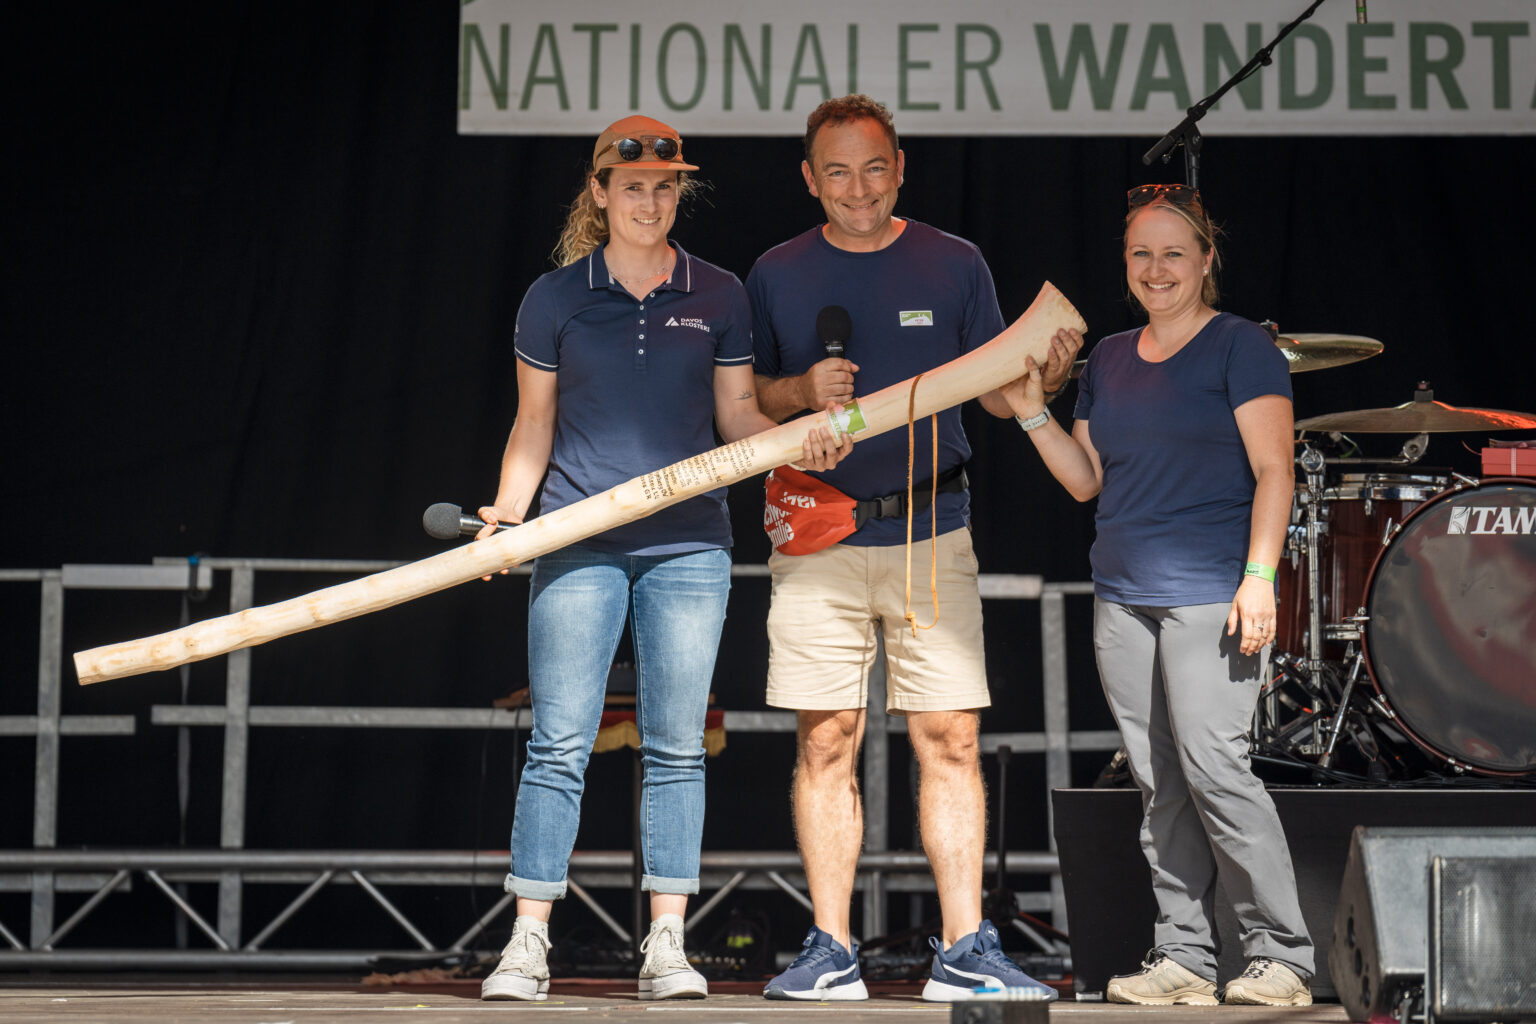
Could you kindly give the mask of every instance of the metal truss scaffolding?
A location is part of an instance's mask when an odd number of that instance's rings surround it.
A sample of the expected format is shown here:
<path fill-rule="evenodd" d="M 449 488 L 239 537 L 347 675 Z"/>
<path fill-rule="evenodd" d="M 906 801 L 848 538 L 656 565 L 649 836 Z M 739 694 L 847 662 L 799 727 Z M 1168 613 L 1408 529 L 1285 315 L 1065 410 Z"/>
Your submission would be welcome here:
<path fill-rule="evenodd" d="M 139 968 L 181 969 L 362 969 L 383 956 L 421 959 L 461 953 L 511 901 L 504 895 L 449 942 L 430 938 L 384 893 L 390 886 L 492 886 L 501 889 L 506 851 L 255 851 L 245 849 L 245 801 L 252 729 L 274 726 L 437 729 L 528 729 L 532 713 L 523 709 L 343 707 L 252 706 L 250 649 L 228 654 L 223 705 L 154 705 L 149 716 L 153 726 L 224 729 L 219 849 L 58 850 L 59 736 L 132 735 L 134 716 L 62 715 L 64 591 L 72 588 L 209 591 L 215 571 L 230 573 L 230 613 L 252 607 L 258 571 L 367 574 L 396 566 L 397 562 L 203 558 L 157 560 L 150 566 L 65 566 L 60 570 L 0 570 L 0 583 L 37 583 L 41 592 L 36 715 L 0 716 L 0 736 L 34 736 L 33 849 L 0 852 L 0 892 L 30 892 L 28 926 L 0 918 L 0 970 Z M 1042 644 L 1043 732 L 982 734 L 983 753 L 1043 754 L 1048 789 L 1071 786 L 1070 752 L 1115 750 L 1120 744 L 1115 731 L 1070 731 L 1068 719 L 1066 597 L 1092 593 L 1089 583 L 1048 584 L 1031 575 L 982 575 L 979 586 L 984 600 L 1038 600 Z M 858 872 L 865 934 L 884 934 L 888 892 L 932 892 L 932 881 L 922 853 L 890 850 L 887 798 L 890 778 L 890 734 L 904 731 L 904 719 L 869 714 L 863 754 L 866 841 Z M 207 939 L 208 948 L 72 949 L 65 942 L 73 930 L 111 895 L 131 889 L 135 876 L 163 894 L 178 916 Z M 399 950 L 267 949 L 268 942 L 323 889 L 355 885 L 410 942 Z M 809 908 L 798 856 L 792 851 L 705 851 L 701 863 L 701 892 L 710 893 L 689 915 L 690 930 L 736 889 L 779 889 Z M 601 907 L 588 890 L 635 886 L 633 855 L 628 851 L 576 851 L 570 868 L 571 892 L 625 943 L 637 938 Z M 1065 903 L 1053 840 L 1046 851 L 1007 852 L 1006 873 L 1050 875 L 1050 891 L 1018 894 L 1021 910 L 1050 913 L 1056 928 L 1066 932 Z M 303 886 L 297 896 L 272 918 L 251 928 L 243 913 L 245 886 Z M 726 733 L 790 733 L 796 729 L 793 711 L 725 711 Z M 216 886 L 216 912 L 209 921 L 185 895 L 193 885 Z M 63 922 L 55 921 L 59 891 L 91 894 Z M 871 679 L 870 707 L 883 705 L 884 679 Z M 765 565 L 737 565 L 737 577 L 765 577 Z M 1032 935 L 1043 950 L 1066 952 L 1064 945 Z M 986 871 L 996 872 L 996 853 L 988 853 Z"/>

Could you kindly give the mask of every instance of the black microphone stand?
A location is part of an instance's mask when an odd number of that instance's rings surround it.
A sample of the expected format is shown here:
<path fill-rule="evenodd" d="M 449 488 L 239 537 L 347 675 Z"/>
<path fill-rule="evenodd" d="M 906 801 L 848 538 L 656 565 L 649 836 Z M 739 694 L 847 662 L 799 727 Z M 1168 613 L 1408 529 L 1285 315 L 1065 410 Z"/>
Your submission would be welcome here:
<path fill-rule="evenodd" d="M 1199 158 L 1203 140 L 1197 125 L 1207 112 L 1230 89 L 1254 74 L 1262 67 L 1272 63 L 1271 55 L 1275 47 L 1303 21 L 1309 18 L 1325 0 L 1315 0 L 1302 14 L 1283 28 L 1272 41 L 1258 51 L 1240 70 L 1213 93 L 1188 108 L 1186 117 L 1142 156 L 1143 165 L 1151 165 L 1154 160 L 1160 158 L 1167 163 L 1174 148 L 1182 144 L 1185 149 L 1187 184 L 1192 188 L 1198 188 Z"/>

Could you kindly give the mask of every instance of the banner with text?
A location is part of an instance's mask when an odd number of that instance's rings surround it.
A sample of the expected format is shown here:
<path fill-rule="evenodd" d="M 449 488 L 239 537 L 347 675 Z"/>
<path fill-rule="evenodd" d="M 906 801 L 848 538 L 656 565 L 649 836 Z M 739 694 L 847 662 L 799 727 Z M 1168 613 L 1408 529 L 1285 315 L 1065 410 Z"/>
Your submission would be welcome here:
<path fill-rule="evenodd" d="M 803 133 L 805 115 L 823 99 L 865 91 L 891 108 L 903 134 L 1160 135 L 1179 122 L 1189 107 L 1217 90 L 1308 7 L 1303 0 L 995 0 L 896 0 L 834 5 L 821 0 L 780 0 L 772 5 L 728 0 L 677 0 L 638 6 L 603 0 L 463 0 L 460 32 L 459 129 L 464 133 L 595 134 L 611 121 L 636 111 L 671 121 L 689 134 L 792 135 Z M 1230 90 L 1200 123 L 1206 134 L 1536 134 L 1536 4 L 1529 0 L 1370 0 L 1366 23 L 1357 21 L 1356 0 L 1328 0 L 1273 50 L 1270 63 Z"/>

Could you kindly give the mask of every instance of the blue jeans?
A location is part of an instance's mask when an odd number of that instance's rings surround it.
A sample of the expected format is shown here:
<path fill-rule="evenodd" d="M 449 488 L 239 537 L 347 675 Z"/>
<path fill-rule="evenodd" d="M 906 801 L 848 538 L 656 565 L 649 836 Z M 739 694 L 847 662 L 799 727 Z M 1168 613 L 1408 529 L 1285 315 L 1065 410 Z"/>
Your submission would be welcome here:
<path fill-rule="evenodd" d="M 576 838 L 585 772 L 599 726 L 609 671 L 628 614 L 631 620 L 637 672 L 637 725 L 641 740 L 643 783 L 640 813 L 644 864 L 642 889 L 669 894 L 696 894 L 705 797 L 703 736 L 708 697 L 730 584 L 730 555 L 722 548 L 671 556 L 630 556 L 571 546 L 536 559 L 531 580 L 528 647 L 533 721 L 511 834 L 511 867 L 504 889 L 526 899 L 553 900 L 565 896 L 568 863 Z"/>

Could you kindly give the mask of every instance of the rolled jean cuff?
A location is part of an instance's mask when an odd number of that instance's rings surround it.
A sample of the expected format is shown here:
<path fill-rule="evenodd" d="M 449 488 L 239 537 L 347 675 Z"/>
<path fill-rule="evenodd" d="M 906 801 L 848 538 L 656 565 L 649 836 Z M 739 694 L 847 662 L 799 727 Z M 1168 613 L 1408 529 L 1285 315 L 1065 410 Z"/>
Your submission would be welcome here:
<path fill-rule="evenodd" d="M 563 880 L 556 882 L 541 881 L 521 878 L 509 873 L 504 880 L 504 891 L 520 898 L 551 902 L 564 898 L 567 890 L 567 883 Z"/>
<path fill-rule="evenodd" d="M 641 882 L 641 890 L 662 894 L 693 895 L 698 893 L 700 889 L 699 880 L 695 878 L 688 879 L 660 877 L 649 875 L 643 875 Z"/>

